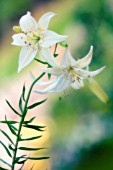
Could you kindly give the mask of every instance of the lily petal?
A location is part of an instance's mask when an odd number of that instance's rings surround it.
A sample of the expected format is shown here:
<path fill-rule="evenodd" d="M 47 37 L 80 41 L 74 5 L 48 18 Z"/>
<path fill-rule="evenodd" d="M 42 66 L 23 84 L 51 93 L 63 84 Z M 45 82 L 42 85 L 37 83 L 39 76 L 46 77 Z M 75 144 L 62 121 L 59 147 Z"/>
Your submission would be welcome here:
<path fill-rule="evenodd" d="M 38 24 L 38 28 L 42 30 L 46 30 L 48 27 L 50 21 L 53 17 L 57 15 L 58 14 L 56 14 L 52 12 L 49 12 L 45 14 L 39 19 Z"/>
<path fill-rule="evenodd" d="M 81 79 L 78 80 L 77 78 L 72 84 L 71 82 L 71 87 L 76 90 L 81 88 L 84 87 L 83 80 Z"/>
<path fill-rule="evenodd" d="M 66 48 L 62 62 L 61 66 L 62 65 L 64 67 L 74 66 L 76 63 L 76 61 L 72 56 L 68 48 Z"/>
<path fill-rule="evenodd" d="M 43 82 L 39 81 L 41 82 L 36 82 L 35 84 L 39 86 L 44 86 L 49 85 L 56 81 L 56 79 L 52 79 L 54 80 L 51 80 Z M 36 79 L 32 73 L 32 72 L 29 73 L 30 75 L 31 80 L 35 81 L 34 80 Z"/>
<path fill-rule="evenodd" d="M 59 76 L 60 75 L 64 74 L 63 70 L 57 67 L 53 68 L 41 68 L 42 71 L 46 73 L 50 73 L 50 74 Z"/>
<path fill-rule="evenodd" d="M 27 42 L 27 36 L 25 34 L 21 33 L 17 34 L 15 34 L 12 36 L 13 40 L 12 44 L 14 45 L 21 46 L 25 46 Z"/>
<path fill-rule="evenodd" d="M 83 68 L 87 67 L 90 63 L 92 59 L 93 47 L 92 45 L 90 48 L 90 49 L 89 53 L 83 58 L 78 60 L 75 65 L 76 68 Z"/>
<path fill-rule="evenodd" d="M 65 77 L 63 76 L 59 76 L 61 77 L 58 77 L 56 81 L 52 84 L 46 88 L 42 90 L 34 91 L 37 93 L 43 94 L 50 93 L 55 93 L 63 91 L 69 87 L 70 83 L 70 79 L 65 79 Z"/>
<path fill-rule="evenodd" d="M 36 93 L 43 94 L 49 93 L 54 91 L 55 92 L 56 87 L 57 87 L 62 84 L 62 83 L 64 79 L 63 77 L 58 77 L 56 80 L 56 81 L 46 88 L 42 90 L 39 90 L 35 91 Z"/>
<path fill-rule="evenodd" d="M 26 47 L 22 47 L 19 57 L 19 63 L 18 72 L 19 72 L 31 62 L 34 58 L 38 50 L 37 46 L 34 47 L 36 48 L 30 47 L 24 46 Z"/>
<path fill-rule="evenodd" d="M 43 40 L 40 40 L 39 42 L 40 46 L 45 47 L 46 48 L 51 46 L 59 42 L 66 41 L 67 40 L 67 36 L 60 35 L 52 31 L 48 30 L 46 30 L 45 32 L 44 30 L 43 36 L 44 36 Z"/>
<path fill-rule="evenodd" d="M 101 72 L 107 67 L 105 66 L 95 71 L 90 71 L 79 69 L 74 69 L 76 73 L 80 76 L 85 77 L 93 77 L 97 75 Z"/>
<path fill-rule="evenodd" d="M 22 30 L 22 31 L 27 32 L 31 31 L 32 30 L 36 31 L 37 29 L 37 24 L 36 20 L 32 17 L 30 12 L 27 12 L 27 14 L 21 17 L 20 21 L 19 22 L 20 26 Z"/>
<path fill-rule="evenodd" d="M 60 65 L 59 64 L 51 53 L 49 48 L 42 48 L 39 52 L 39 54 L 41 57 L 43 59 L 50 65 L 53 67 L 59 67 Z"/>

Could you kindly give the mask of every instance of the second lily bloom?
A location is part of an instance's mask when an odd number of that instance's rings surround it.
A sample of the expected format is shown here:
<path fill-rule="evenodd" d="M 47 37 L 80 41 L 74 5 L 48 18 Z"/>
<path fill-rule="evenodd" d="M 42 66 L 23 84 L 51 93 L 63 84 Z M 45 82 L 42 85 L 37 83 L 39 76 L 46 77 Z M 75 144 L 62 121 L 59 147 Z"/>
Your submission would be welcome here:
<path fill-rule="evenodd" d="M 86 78 L 91 78 L 97 75 L 105 69 L 105 66 L 97 70 L 93 71 L 89 71 L 88 68 L 89 64 L 91 63 L 93 50 L 93 46 L 92 45 L 89 52 L 84 58 L 77 60 L 75 60 L 72 56 L 67 47 L 66 49 L 63 58 L 62 62 L 63 63 L 59 64 L 54 57 L 48 50 L 42 54 L 43 58 L 52 66 L 52 68 L 48 68 L 42 69 L 43 72 L 48 73 L 49 73 L 56 76 L 56 78 L 51 81 L 43 82 L 38 82 L 37 85 L 39 86 L 50 85 L 42 90 L 39 90 L 35 91 L 35 92 L 43 94 L 48 93 L 54 93 L 64 91 L 70 86 L 74 89 L 79 89 L 83 87 L 84 85 L 83 80 Z M 33 76 L 32 77 L 33 79 Z"/>

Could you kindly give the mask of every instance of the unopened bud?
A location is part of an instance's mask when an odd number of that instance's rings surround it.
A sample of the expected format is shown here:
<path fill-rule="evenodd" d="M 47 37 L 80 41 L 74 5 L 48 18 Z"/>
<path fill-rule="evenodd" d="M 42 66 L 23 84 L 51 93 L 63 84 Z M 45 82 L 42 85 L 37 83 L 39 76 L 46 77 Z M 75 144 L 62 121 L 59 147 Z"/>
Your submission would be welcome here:
<path fill-rule="evenodd" d="M 22 31 L 20 27 L 21 26 L 14 26 L 13 29 L 16 33 L 21 33 Z"/>
<path fill-rule="evenodd" d="M 64 47 L 68 47 L 68 45 L 66 41 L 63 41 L 58 44 Z"/>

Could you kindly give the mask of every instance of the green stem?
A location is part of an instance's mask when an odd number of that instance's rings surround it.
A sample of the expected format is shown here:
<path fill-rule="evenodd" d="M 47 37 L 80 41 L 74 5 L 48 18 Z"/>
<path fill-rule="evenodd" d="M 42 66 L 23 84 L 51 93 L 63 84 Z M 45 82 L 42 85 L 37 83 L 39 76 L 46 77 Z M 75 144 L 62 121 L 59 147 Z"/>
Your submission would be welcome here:
<path fill-rule="evenodd" d="M 15 165 L 15 161 L 18 147 L 19 140 L 22 127 L 22 125 L 24 121 L 25 117 L 27 113 L 27 107 L 31 92 L 32 92 L 33 87 L 37 81 L 45 75 L 45 73 L 42 73 L 38 78 L 34 80 L 34 81 L 31 85 L 29 90 L 28 93 L 25 103 L 24 109 L 22 115 L 19 125 L 19 127 L 16 141 L 15 147 L 14 154 L 12 162 L 12 170 L 14 170 Z"/>
<path fill-rule="evenodd" d="M 12 162 L 12 169 L 10 170 L 14 170 L 15 166 L 15 161 L 17 153 L 19 140 L 22 127 L 25 117 L 27 113 L 27 107 L 31 92 L 32 92 L 33 87 L 38 80 L 42 78 L 45 74 L 46 73 L 42 73 L 39 77 L 35 79 L 33 83 L 31 85 L 29 89 L 25 103 L 24 108 L 21 119 L 19 125 L 19 126 L 16 142 L 15 147 L 14 154 Z M 56 53 L 57 45 L 56 43 L 55 47 L 54 54 Z"/>

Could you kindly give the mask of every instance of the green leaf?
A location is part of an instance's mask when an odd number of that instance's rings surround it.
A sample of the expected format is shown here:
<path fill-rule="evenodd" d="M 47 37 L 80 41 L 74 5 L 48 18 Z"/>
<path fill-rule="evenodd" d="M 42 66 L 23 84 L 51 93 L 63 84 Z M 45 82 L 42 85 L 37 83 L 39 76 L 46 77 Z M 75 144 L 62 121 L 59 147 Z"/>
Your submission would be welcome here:
<path fill-rule="evenodd" d="M 12 107 L 10 103 L 6 100 L 6 101 L 9 106 L 13 111 L 14 112 L 19 116 L 21 117 L 21 115 Z"/>
<path fill-rule="evenodd" d="M 21 112 L 22 113 L 23 113 L 22 102 L 22 97 L 21 95 L 19 102 L 19 108 Z"/>
<path fill-rule="evenodd" d="M 26 121 L 24 121 L 24 124 L 27 124 L 32 122 L 35 118 L 36 117 L 32 117 L 30 120 Z"/>
<path fill-rule="evenodd" d="M 40 60 L 36 58 L 33 59 L 40 63 L 46 65 L 48 65 L 48 63 Z"/>
<path fill-rule="evenodd" d="M 43 131 L 45 130 L 41 130 L 47 126 L 43 126 L 31 125 L 30 125 L 27 124 L 22 126 L 33 129 L 39 131 Z"/>
<path fill-rule="evenodd" d="M 31 109 L 39 105 L 40 105 L 46 101 L 48 99 L 44 99 L 46 100 L 43 100 L 39 102 L 33 104 L 29 106 L 28 105 L 28 109 Z"/>
<path fill-rule="evenodd" d="M 16 157 L 15 161 L 13 162 L 16 163 L 20 160 L 20 159 L 25 158 L 26 155 L 21 155 L 23 156 Z M 26 159 L 27 159 L 27 158 L 26 157 Z"/>
<path fill-rule="evenodd" d="M 15 131 L 12 127 L 14 126 L 10 124 L 7 124 L 12 134 L 14 134 L 16 137 L 17 135 Z M 5 121 L 7 121 L 6 114 L 5 116 Z"/>
<path fill-rule="evenodd" d="M 14 125 L 10 124 L 10 125 L 12 128 L 13 129 L 16 131 L 18 131 L 18 130 Z"/>
<path fill-rule="evenodd" d="M 42 137 L 42 135 L 38 136 L 37 136 L 29 138 L 20 139 L 20 141 L 25 141 L 34 140 Z"/>
<path fill-rule="evenodd" d="M 3 142 L 1 140 L 0 142 L 5 149 L 7 153 L 11 158 L 12 156 L 10 152 Z"/>
<path fill-rule="evenodd" d="M 10 130 L 13 135 L 17 136 L 16 132 L 15 131 L 10 124 L 7 124 Z"/>
<path fill-rule="evenodd" d="M 46 148 L 34 148 L 22 147 L 17 148 L 21 150 L 31 151 L 35 151 L 44 149 L 48 149 Z"/>
<path fill-rule="evenodd" d="M 9 134 L 5 134 L 7 133 L 2 130 L 0 130 L 7 138 L 14 146 L 14 144 L 12 140 L 8 135 Z"/>
<path fill-rule="evenodd" d="M 6 121 L 0 121 L 0 123 L 12 124 L 19 123 L 15 121 L 10 121 L 4 120 Z"/>
<path fill-rule="evenodd" d="M 49 72 L 48 74 L 48 79 L 52 78 L 51 77 L 51 74 Z"/>
<path fill-rule="evenodd" d="M 60 54 L 53 54 L 55 58 Z"/>
<path fill-rule="evenodd" d="M 38 160 L 49 159 L 51 157 L 27 157 L 27 159 L 32 160 Z"/>
<path fill-rule="evenodd" d="M 13 151 L 16 150 L 11 146 L 13 145 L 9 144 L 9 149 Z"/>
<path fill-rule="evenodd" d="M 5 164 L 9 166 L 10 168 L 11 166 L 11 165 L 5 161 L 1 158 L 0 157 L 0 161 Z M 1 167 L 0 166 L 0 168 L 1 168 Z"/>
<path fill-rule="evenodd" d="M 19 161 L 18 160 L 17 164 L 24 164 L 27 159 L 23 159 L 25 160 Z"/>
<path fill-rule="evenodd" d="M 25 102 L 25 92 L 26 88 L 25 90 L 25 84 L 24 84 L 22 92 L 22 98 Z"/>

